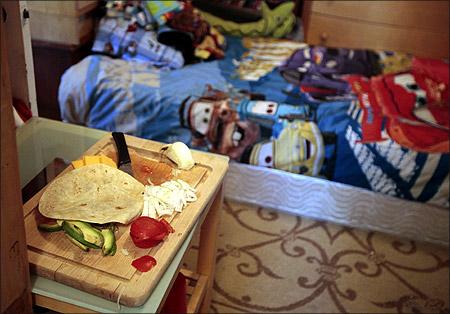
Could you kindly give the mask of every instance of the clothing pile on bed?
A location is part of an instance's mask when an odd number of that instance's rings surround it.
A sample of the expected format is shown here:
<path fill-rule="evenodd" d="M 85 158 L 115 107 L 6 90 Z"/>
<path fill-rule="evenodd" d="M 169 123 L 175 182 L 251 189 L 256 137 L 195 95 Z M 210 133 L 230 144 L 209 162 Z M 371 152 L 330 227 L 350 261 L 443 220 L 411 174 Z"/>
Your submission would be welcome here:
<path fill-rule="evenodd" d="M 289 1 L 240 1 L 255 10 L 249 15 L 238 10 L 232 21 L 220 16 L 211 16 L 215 6 L 225 3 L 195 1 L 204 11 L 179 1 L 156 2 L 152 1 L 133 2 L 113 1 L 100 24 L 93 50 L 101 53 L 86 58 L 66 71 L 62 78 L 59 93 L 60 107 L 63 121 L 111 131 L 121 131 L 135 136 L 167 142 L 182 141 L 194 148 L 224 154 L 236 161 L 305 175 L 321 177 L 393 196 L 449 207 L 449 133 L 448 62 L 414 57 L 406 54 L 376 51 L 314 47 L 294 41 L 273 38 L 292 30 L 291 16 L 294 3 Z M 231 35 L 250 35 L 243 38 Z"/>

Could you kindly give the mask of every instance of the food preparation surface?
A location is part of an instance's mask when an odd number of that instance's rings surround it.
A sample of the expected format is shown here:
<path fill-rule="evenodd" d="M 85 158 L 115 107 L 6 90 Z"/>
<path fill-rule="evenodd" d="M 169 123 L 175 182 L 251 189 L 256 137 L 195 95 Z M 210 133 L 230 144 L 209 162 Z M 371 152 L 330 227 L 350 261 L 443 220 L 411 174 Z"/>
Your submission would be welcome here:
<path fill-rule="evenodd" d="M 177 213 L 168 219 L 175 230 L 166 240 L 156 247 L 149 249 L 140 249 L 134 245 L 129 235 L 129 225 L 119 225 L 119 230 L 117 234 L 117 253 L 113 256 L 102 256 L 100 250 L 92 250 L 86 253 L 71 244 L 62 233 L 42 233 L 36 228 L 39 215 L 37 208 L 42 191 L 37 194 L 24 206 L 28 248 L 30 265 L 33 272 L 39 275 L 105 298 L 129 306 L 137 306 L 142 304 L 148 297 L 190 231 L 212 199 L 228 167 L 228 159 L 221 156 L 192 151 L 196 165 L 189 171 L 175 170 L 173 178 L 179 178 L 196 187 L 198 200 L 188 205 L 181 213 Z M 163 144 L 128 136 L 126 140 L 131 152 L 133 166 L 136 170 L 140 165 L 153 161 L 159 162 L 161 158 L 159 152 Z M 87 151 L 84 155 L 96 155 L 103 154 L 115 158 L 115 148 L 111 135 L 107 135 Z M 146 254 L 154 256 L 158 264 L 147 273 L 139 273 L 131 264 L 132 260 Z M 70 165 L 61 175 L 73 169 Z M 153 175 L 157 176 L 157 169 Z"/>

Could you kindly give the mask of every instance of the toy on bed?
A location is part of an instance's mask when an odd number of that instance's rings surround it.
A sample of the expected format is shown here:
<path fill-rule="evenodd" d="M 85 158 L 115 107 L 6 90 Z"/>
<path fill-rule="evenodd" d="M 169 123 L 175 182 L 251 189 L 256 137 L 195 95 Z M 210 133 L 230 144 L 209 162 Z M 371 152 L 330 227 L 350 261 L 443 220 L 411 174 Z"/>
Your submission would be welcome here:
<path fill-rule="evenodd" d="M 172 41 L 167 32 L 158 36 L 159 40 L 175 46 L 177 46 L 177 36 L 173 33 L 176 31 L 181 32 L 190 36 L 190 43 L 183 49 L 191 50 L 193 55 L 201 60 L 223 59 L 224 55 L 224 50 L 226 45 L 225 38 L 219 32 L 200 16 L 197 9 L 192 6 L 190 2 L 185 2 L 181 11 L 176 12 L 172 12 L 168 15 L 167 24 L 171 29 L 170 33 L 176 36 Z"/>

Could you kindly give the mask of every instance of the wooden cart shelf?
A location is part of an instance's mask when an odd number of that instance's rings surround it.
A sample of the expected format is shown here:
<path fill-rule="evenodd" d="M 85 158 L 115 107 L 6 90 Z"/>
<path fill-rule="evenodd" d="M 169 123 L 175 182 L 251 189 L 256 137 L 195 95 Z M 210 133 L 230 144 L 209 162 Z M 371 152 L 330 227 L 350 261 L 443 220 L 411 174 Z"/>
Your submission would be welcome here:
<path fill-rule="evenodd" d="M 186 293 L 187 313 L 198 313 L 203 302 L 204 298 L 206 294 L 208 283 L 208 276 L 199 274 L 187 269 L 181 269 L 180 272 L 185 276 L 186 280 Z M 96 313 L 93 311 L 91 311 L 85 308 L 79 307 L 72 305 L 69 307 L 65 304 L 53 299 L 41 295 L 33 294 L 33 303 L 37 305 L 41 305 L 59 312 L 64 312 L 69 311 L 72 313 Z"/>
<path fill-rule="evenodd" d="M 162 245 L 143 252 L 129 241 L 128 226 L 121 226 L 117 238 L 117 248 L 124 248 L 130 253 L 126 256 L 118 255 L 106 260 L 92 252 L 88 255 L 60 242 L 64 240 L 52 234 L 40 234 L 36 226 L 36 220 L 32 217 L 36 214 L 38 202 L 44 189 L 35 194 L 24 205 L 24 212 L 28 249 L 28 258 L 33 277 L 32 291 L 34 296 L 34 304 L 60 312 L 117 312 L 118 299 L 121 305 L 120 312 L 141 313 L 154 312 L 161 309 L 179 270 L 187 279 L 186 293 L 188 313 L 207 312 L 210 304 L 215 264 L 217 231 L 222 203 L 222 184 L 228 165 L 228 159 L 218 155 L 192 151 L 196 164 L 192 170 L 175 172 L 177 176 L 197 188 L 198 200 L 187 207 L 185 211 L 169 218 L 170 223 L 177 232 L 168 237 Z M 44 164 L 50 160 L 69 160 L 79 159 L 81 155 L 108 155 L 114 147 L 110 133 L 95 134 L 94 138 L 100 137 L 88 150 L 81 147 L 90 146 L 91 140 L 85 141 L 93 130 L 60 122 L 42 119 L 27 126 L 38 128 L 32 133 L 36 150 L 47 151 L 48 140 L 37 140 L 35 135 L 39 134 L 47 138 L 47 132 L 54 134 L 60 126 L 65 138 L 73 137 L 72 143 L 81 138 L 83 143 L 80 148 L 80 155 L 74 157 L 75 152 L 64 151 L 67 146 L 57 144 L 58 150 L 46 156 Z M 126 135 L 127 146 L 143 158 L 154 159 L 162 144 Z M 194 234 L 199 234 L 199 248 L 195 272 L 184 269 L 180 270 L 181 262 L 189 248 Z M 138 273 L 130 266 L 132 260 L 144 254 L 154 256 L 159 262 L 150 272 Z M 22 144 L 27 143 L 27 132 L 19 132 L 20 155 L 24 157 L 29 156 Z M 70 166 L 61 171 L 60 175 L 72 170 Z M 29 180 L 24 180 L 23 188 Z M 20 162 L 26 164 L 25 160 Z"/>
<path fill-rule="evenodd" d="M 198 312 L 203 300 L 206 293 L 207 286 L 208 280 L 208 276 L 204 275 L 198 274 L 187 269 L 181 269 L 181 273 L 186 277 L 186 281 L 187 313 L 196 313 Z"/>

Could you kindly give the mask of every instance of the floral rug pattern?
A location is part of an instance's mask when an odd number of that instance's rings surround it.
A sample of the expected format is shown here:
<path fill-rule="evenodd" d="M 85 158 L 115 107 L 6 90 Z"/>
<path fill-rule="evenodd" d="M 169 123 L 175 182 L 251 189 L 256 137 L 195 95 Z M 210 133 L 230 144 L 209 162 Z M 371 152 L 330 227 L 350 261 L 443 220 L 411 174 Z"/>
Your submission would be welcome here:
<path fill-rule="evenodd" d="M 219 232 L 215 279 L 211 312 L 218 313 L 449 313 L 449 248 L 394 237 L 385 234 L 348 228 L 325 222 L 315 221 L 269 209 L 232 202 L 225 200 Z M 188 256 L 186 266 L 190 265 Z M 195 253 L 196 245 L 191 251 Z"/>

